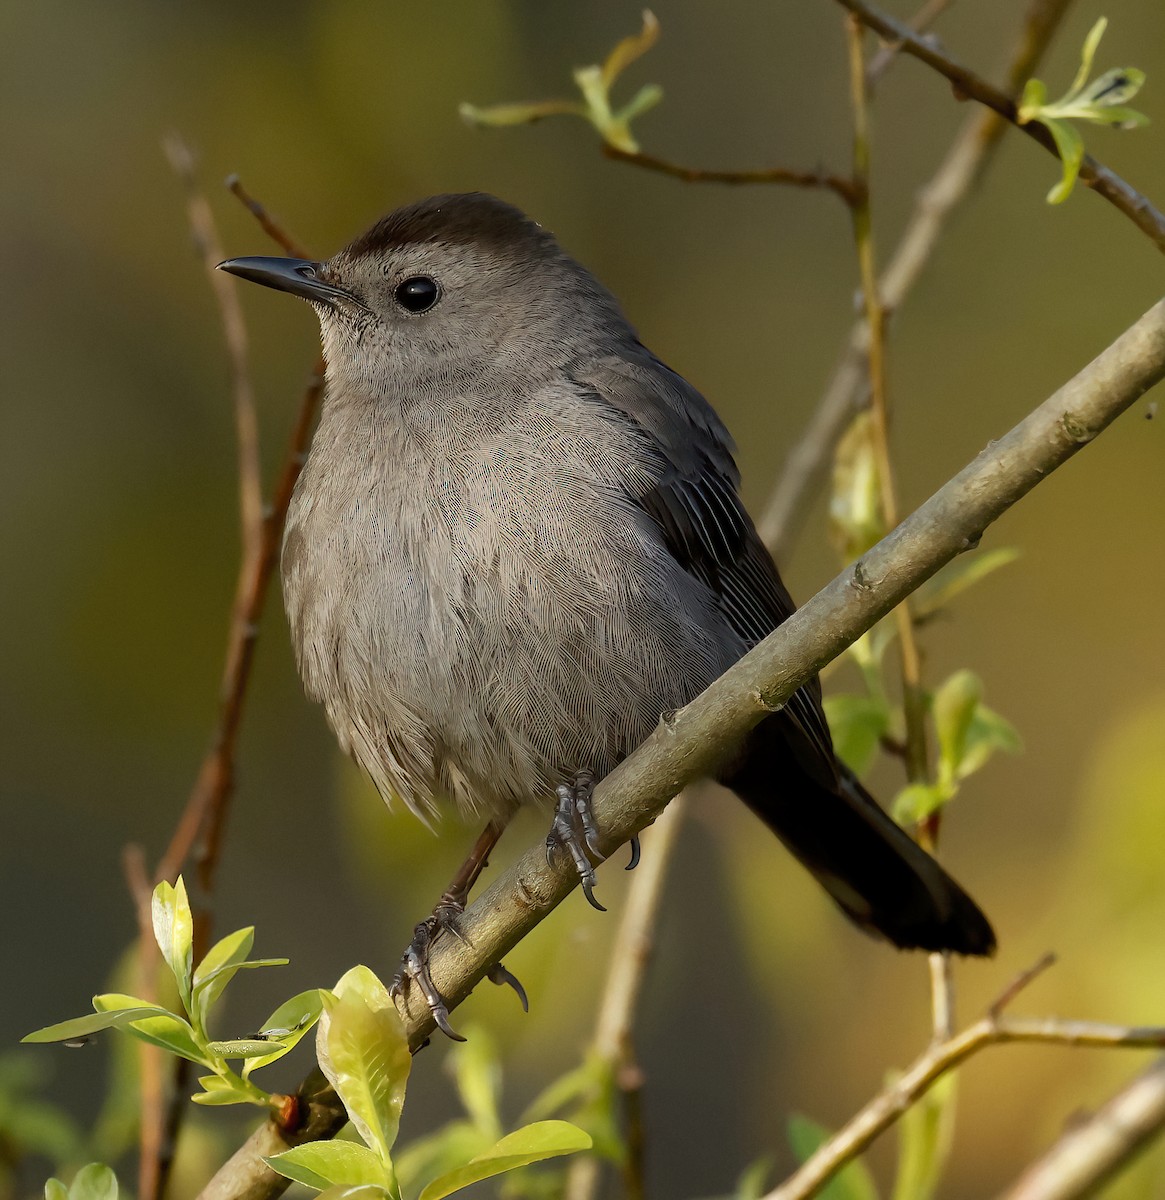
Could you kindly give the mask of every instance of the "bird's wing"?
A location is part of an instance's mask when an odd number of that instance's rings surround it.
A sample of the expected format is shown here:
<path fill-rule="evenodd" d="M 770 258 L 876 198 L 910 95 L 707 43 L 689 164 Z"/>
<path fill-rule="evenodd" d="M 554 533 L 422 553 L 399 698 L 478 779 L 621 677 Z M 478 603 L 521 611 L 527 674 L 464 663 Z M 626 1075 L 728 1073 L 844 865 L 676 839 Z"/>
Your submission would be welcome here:
<path fill-rule="evenodd" d="M 655 485 L 637 489 L 635 500 L 656 525 L 665 547 L 685 570 L 712 591 L 728 625 L 751 648 L 795 612 L 795 605 L 738 495 L 739 474 L 733 458 L 733 444 L 725 426 L 698 391 L 644 349 L 634 357 L 610 358 L 570 372 L 580 387 L 621 411 L 641 429 L 658 460 Z M 803 768 L 829 786 L 837 779 L 837 768 L 831 739 L 822 708 L 820 683 L 814 678 L 791 697 L 784 711 L 790 744 Z"/>

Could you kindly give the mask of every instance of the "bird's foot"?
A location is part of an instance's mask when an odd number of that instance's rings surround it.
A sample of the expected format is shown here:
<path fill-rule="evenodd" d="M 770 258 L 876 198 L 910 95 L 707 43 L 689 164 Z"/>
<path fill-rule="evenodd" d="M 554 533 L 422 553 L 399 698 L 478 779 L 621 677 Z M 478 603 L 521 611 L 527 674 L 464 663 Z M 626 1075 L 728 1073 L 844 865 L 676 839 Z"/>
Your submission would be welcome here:
<path fill-rule="evenodd" d="M 433 913 L 414 928 L 413 937 L 390 984 L 389 992 L 394 999 L 405 994 L 414 983 L 418 987 L 437 1026 L 446 1036 L 455 1041 L 466 1041 L 450 1024 L 448 1006 L 432 981 L 429 967 L 432 945 L 443 931 L 465 943 L 466 939 L 458 927 L 458 919 L 464 910 L 464 903 L 446 894 L 438 904 Z M 508 985 L 516 992 L 524 1011 L 528 1011 L 528 998 L 521 982 L 500 963 L 496 963 L 487 973 L 487 979 L 498 985 Z"/>
<path fill-rule="evenodd" d="M 591 772 L 579 772 L 571 785 L 562 784 L 556 789 L 557 805 L 551 828 L 546 840 L 547 862 L 551 862 L 555 852 L 565 850 L 571 857 L 587 900 L 597 910 L 606 911 L 593 894 L 596 881 L 594 866 L 606 860 L 598 845 L 598 829 L 593 815 L 592 800 L 595 782 Z M 631 840 L 631 860 L 626 869 L 631 870 L 638 864 L 640 856 L 639 838 L 634 835 Z"/>

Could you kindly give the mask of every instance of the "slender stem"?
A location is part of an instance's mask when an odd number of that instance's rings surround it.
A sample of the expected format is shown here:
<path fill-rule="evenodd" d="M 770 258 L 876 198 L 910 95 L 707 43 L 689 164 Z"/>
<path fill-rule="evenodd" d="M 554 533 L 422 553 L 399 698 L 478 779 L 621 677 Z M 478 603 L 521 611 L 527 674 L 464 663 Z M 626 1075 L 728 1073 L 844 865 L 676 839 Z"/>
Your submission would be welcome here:
<path fill-rule="evenodd" d="M 687 793 L 681 793 L 667 806 L 651 828 L 646 852 L 628 888 L 621 921 L 611 952 L 609 972 L 600 1005 L 591 1051 L 608 1065 L 623 1096 L 628 1128 L 628 1162 L 624 1180 L 624 1194 L 629 1197 L 643 1194 L 642 1146 L 633 1154 L 642 1079 L 636 1060 L 633 1037 L 635 1018 L 655 939 L 655 934 L 667 872 L 689 802 Z M 589 1200 L 597 1193 L 601 1165 L 593 1155 L 578 1156 L 569 1168 L 565 1200 Z"/>
<path fill-rule="evenodd" d="M 816 407 L 805 431 L 787 455 L 757 528 L 778 562 L 787 558 L 818 488 L 827 475 L 834 447 L 864 395 L 869 331 L 864 318 L 856 323 L 831 378 Z M 884 309 L 892 314 L 902 306 L 930 259 L 951 214 L 972 190 L 994 157 L 1008 123 L 991 109 L 974 111 L 964 123 L 937 171 L 920 191 L 910 220 L 878 283 Z M 1010 54 L 1006 75 L 1008 94 L 1016 95 L 1039 62 L 1072 0 L 1032 0 L 1026 12 L 1020 35 Z"/>
<path fill-rule="evenodd" d="M 871 59 L 865 71 L 867 89 L 872 89 L 886 71 L 897 59 L 901 48 L 900 44 L 891 43 L 884 46 Z M 953 0 L 926 0 L 908 22 L 909 28 L 917 34 L 924 33 L 950 6 Z"/>
<path fill-rule="evenodd" d="M 691 183 L 715 183 L 729 185 L 771 184 L 832 191 L 851 207 L 856 198 L 852 182 L 844 177 L 828 173 L 823 170 L 807 171 L 779 167 L 748 170 L 715 170 L 689 167 L 649 154 L 624 150 L 604 142 L 601 149 L 604 156 Z"/>

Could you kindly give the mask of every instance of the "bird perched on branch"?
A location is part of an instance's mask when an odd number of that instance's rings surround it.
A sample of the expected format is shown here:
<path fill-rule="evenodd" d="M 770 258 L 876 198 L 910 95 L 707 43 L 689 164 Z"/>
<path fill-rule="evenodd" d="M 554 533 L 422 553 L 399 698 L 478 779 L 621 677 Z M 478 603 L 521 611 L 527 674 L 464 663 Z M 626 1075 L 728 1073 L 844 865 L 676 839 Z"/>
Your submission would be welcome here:
<path fill-rule="evenodd" d="M 340 744 L 370 775 L 383 796 L 424 816 L 444 802 L 489 822 L 475 851 L 407 952 L 397 987 L 417 982 L 442 1029 L 452 1034 L 445 1005 L 428 976 L 430 941 L 452 923 L 506 820 L 523 804 L 555 806 L 547 850 L 569 855 L 592 904 L 597 843 L 590 803 L 591 787 L 652 732 L 662 713 L 683 706 L 791 614 L 795 606 L 740 500 L 731 437 L 705 398 L 642 344 L 612 295 L 542 227 L 496 197 L 471 194 L 439 196 L 396 210 L 326 262 L 244 257 L 220 265 L 235 275 L 305 298 L 320 318 L 328 384 L 320 422 L 290 507 L 282 555 L 283 591 L 300 673 L 309 696 L 322 703 Z M 947 872 L 888 817 L 835 755 L 815 679 L 725 755 L 719 777 L 765 822 L 855 923 L 901 947 L 989 955 L 995 936 L 982 912 Z"/>

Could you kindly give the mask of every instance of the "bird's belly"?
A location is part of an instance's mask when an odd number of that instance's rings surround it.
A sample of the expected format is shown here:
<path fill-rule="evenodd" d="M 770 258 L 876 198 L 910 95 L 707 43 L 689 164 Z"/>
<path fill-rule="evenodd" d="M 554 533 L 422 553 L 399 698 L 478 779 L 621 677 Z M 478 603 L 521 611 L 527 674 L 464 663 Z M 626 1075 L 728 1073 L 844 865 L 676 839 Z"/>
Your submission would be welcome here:
<path fill-rule="evenodd" d="M 536 530 L 520 537 L 450 538 L 441 527 L 429 527 L 423 539 L 379 537 L 372 557 L 342 553 L 319 573 L 331 586 L 306 589 L 316 600 L 297 614 L 288 606 L 308 694 L 322 701 L 341 744 L 368 771 L 386 800 L 398 799 L 418 813 L 430 812 L 445 799 L 467 814 L 504 815 L 524 803 L 549 803 L 556 785 L 584 769 L 601 778 L 651 731 L 663 712 L 687 702 L 734 658 L 682 580 L 662 577 L 668 563 L 654 563 L 632 531 L 581 529 L 570 553 L 547 554 Z"/>

